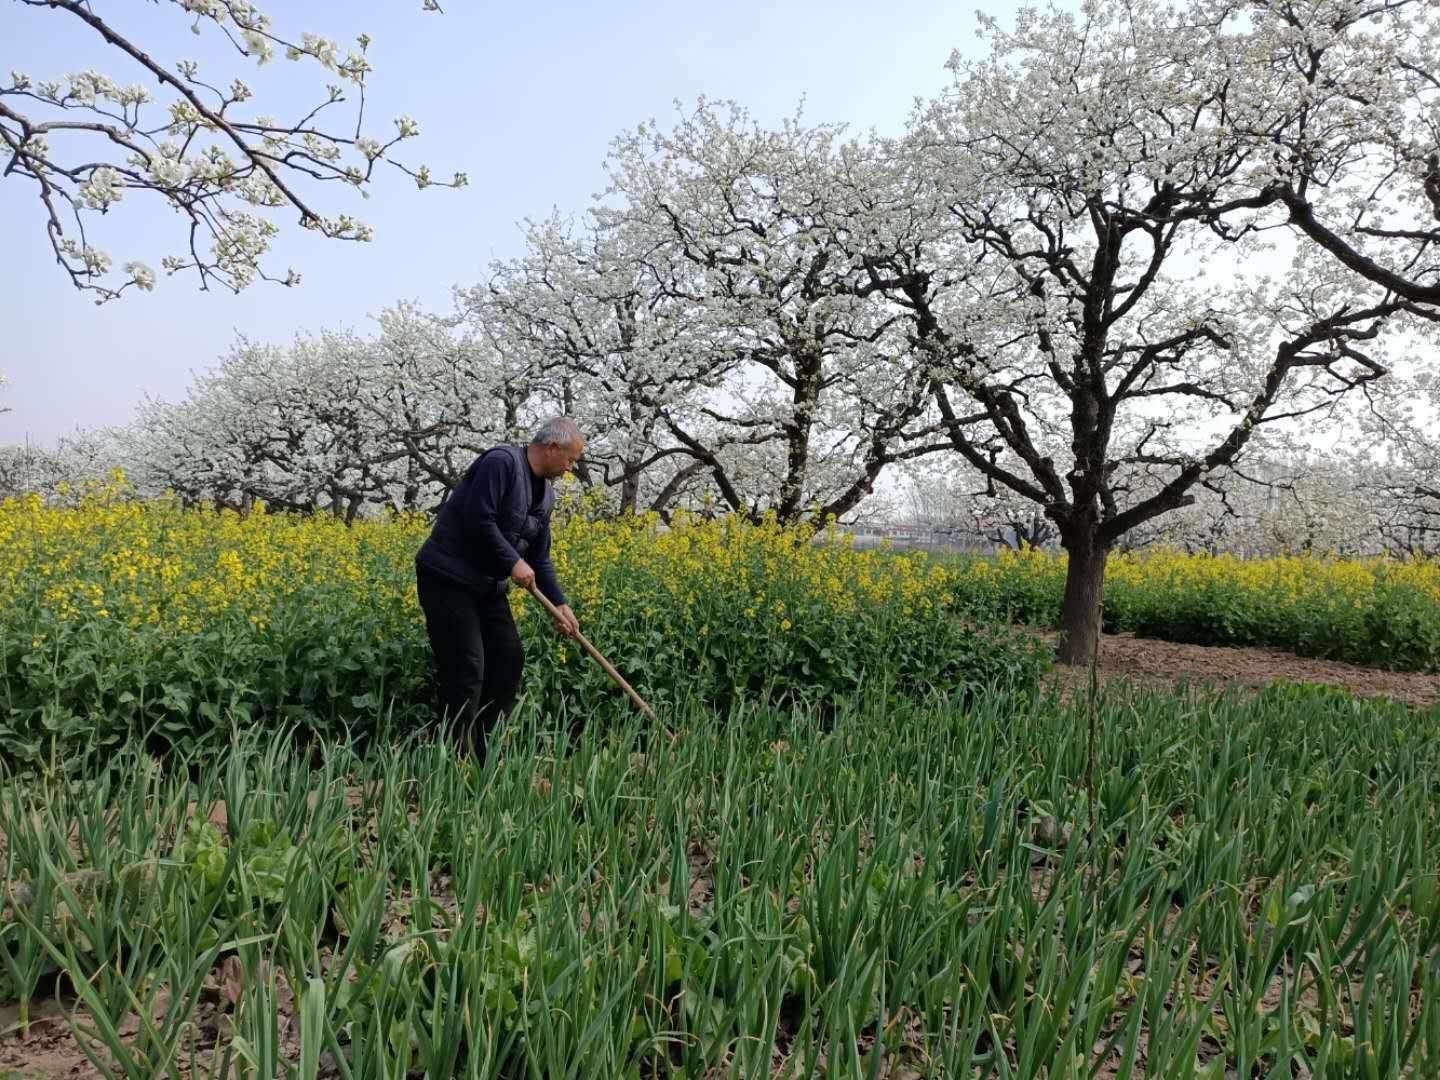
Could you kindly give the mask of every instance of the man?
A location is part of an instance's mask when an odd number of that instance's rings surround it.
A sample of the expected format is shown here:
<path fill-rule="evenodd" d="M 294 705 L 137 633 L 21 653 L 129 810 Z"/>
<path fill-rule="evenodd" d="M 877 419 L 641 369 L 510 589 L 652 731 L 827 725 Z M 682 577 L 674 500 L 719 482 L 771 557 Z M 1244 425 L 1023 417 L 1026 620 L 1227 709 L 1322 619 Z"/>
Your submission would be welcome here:
<path fill-rule="evenodd" d="M 513 708 L 525 657 L 507 597 L 511 584 L 527 589 L 533 581 L 559 611 L 556 630 L 570 637 L 579 631 L 578 622 L 560 588 L 551 558 L 550 520 L 555 498 L 550 481 L 569 471 L 584 450 L 584 438 L 573 420 L 560 416 L 543 423 L 527 445 L 500 445 L 478 456 L 440 508 L 431 533 L 416 555 L 417 591 L 426 621 L 442 708 L 475 754 L 483 755 L 485 740 L 500 716 Z"/>

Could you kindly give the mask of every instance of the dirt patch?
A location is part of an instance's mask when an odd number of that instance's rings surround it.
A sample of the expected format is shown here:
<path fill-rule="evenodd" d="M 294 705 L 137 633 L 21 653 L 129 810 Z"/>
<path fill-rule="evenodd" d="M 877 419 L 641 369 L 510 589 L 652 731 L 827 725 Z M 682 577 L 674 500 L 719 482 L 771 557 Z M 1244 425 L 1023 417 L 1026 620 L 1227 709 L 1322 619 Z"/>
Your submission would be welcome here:
<path fill-rule="evenodd" d="M 28 1037 L 21 1038 L 18 1033 L 18 1008 L 14 1005 L 0 1006 L 0 1078 L 7 1080 L 47 1080 L 51 1078 L 99 1078 L 104 1075 L 93 1066 L 75 1041 L 66 1023 L 62 1008 L 52 1000 L 38 1000 L 32 1003 Z"/>
<path fill-rule="evenodd" d="M 1098 673 L 1101 681 L 1126 680 L 1136 684 L 1169 687 L 1178 683 L 1262 687 L 1281 680 L 1329 685 L 1363 696 L 1385 697 L 1414 706 L 1427 707 L 1440 704 L 1440 674 L 1392 672 L 1334 661 L 1307 658 L 1269 648 L 1205 646 L 1139 638 L 1128 633 L 1105 635 L 1101 645 Z M 1059 667 L 1053 675 L 1070 691 L 1088 685 L 1088 668 Z M 1026 630 L 1053 644 L 1059 635 L 1052 631 Z"/>
<path fill-rule="evenodd" d="M 15 1004 L 0 1006 L 0 1080 L 100 1080 L 108 1075 L 124 1075 L 112 1061 L 109 1073 L 94 1066 L 68 1023 L 71 1018 L 87 1024 L 86 1013 L 73 994 L 66 992 L 62 999 L 52 996 L 32 1000 L 28 1034 L 20 1035 L 18 1009 Z M 198 1078 L 217 1074 L 219 1062 L 212 1060 L 218 1049 L 234 1040 L 233 1010 L 238 990 L 243 990 L 244 972 L 221 967 L 206 982 L 192 1012 L 189 1027 L 176 1044 L 163 1048 L 173 1054 L 172 1064 L 175 1075 Z M 280 1009 L 280 1050 L 292 1061 L 299 1055 L 298 1030 L 293 996 L 280 976 L 277 999 Z M 131 1046 L 140 1038 L 141 1020 L 133 1013 L 118 1019 L 117 1032 L 124 1043 Z M 159 1023 L 172 1002 L 163 989 L 153 998 L 153 1018 Z M 96 1042 L 91 1044 L 102 1060 L 110 1060 L 110 1054 Z M 222 1075 L 234 1075 L 233 1069 Z"/>

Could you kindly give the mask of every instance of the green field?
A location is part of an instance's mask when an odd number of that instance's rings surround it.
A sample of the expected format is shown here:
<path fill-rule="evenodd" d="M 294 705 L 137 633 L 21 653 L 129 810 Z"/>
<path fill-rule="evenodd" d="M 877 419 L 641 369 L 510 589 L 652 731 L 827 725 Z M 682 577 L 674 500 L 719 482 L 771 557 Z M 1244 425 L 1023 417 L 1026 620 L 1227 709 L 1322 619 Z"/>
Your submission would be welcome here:
<path fill-rule="evenodd" d="M 769 523 L 566 520 L 557 533 L 556 563 L 588 633 L 657 707 L 651 724 L 522 597 L 514 602 L 529 656 L 521 707 L 478 764 L 429 731 L 428 649 L 414 595 L 412 559 L 425 523 L 221 514 L 104 498 L 67 512 L 32 499 L 0 504 L 0 579 L 10 600 L 0 630 L 0 1070 L 28 1063 L 30 1021 L 83 1069 L 121 1077 L 915 1077 L 1385 1077 L 1440 1075 L 1440 714 L 1293 685 L 1227 696 L 1103 688 L 1092 716 L 1087 695 L 1062 699 L 1036 641 L 994 620 L 1048 611 L 1062 567 L 1042 556 L 968 563 L 851 549 Z M 1345 626 L 1350 642 L 1410 596 L 1409 642 L 1423 647 L 1437 607 L 1433 566 L 1291 561 L 1242 565 L 1164 556 L 1112 566 L 1113 609 L 1207 632 L 1282 625 Z"/>
<path fill-rule="evenodd" d="M 80 764 L 78 775 L 5 786 L 0 818 L 12 905 L 4 923 L 5 997 L 73 995 L 75 1027 L 113 1076 L 204 1075 L 207 1068 L 260 1076 L 600 1077 L 707 1076 L 1427 1076 L 1440 1068 L 1440 849 L 1434 841 L 1440 768 L 1440 710 L 1423 715 L 1326 691 L 1278 687 L 1250 698 L 1110 693 L 1100 701 L 1092 779 L 1085 702 L 998 692 L 970 704 L 872 694 L 829 717 L 749 703 L 723 715 L 694 708 L 669 715 L 674 741 L 637 720 L 565 735 L 527 707 L 482 767 L 458 759 L 443 743 L 402 741 L 371 752 L 252 731 L 219 755 L 161 761 L 133 747 Z"/>

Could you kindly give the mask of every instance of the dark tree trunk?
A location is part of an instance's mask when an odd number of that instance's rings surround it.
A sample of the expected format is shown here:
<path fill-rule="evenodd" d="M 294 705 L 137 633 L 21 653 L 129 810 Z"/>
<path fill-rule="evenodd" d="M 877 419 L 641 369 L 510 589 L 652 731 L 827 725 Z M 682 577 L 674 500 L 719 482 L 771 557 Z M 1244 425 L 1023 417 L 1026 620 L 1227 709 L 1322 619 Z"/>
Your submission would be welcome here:
<path fill-rule="evenodd" d="M 824 359 L 817 350 L 796 349 L 795 358 L 796 372 L 793 393 L 793 412 L 791 422 L 781 424 L 787 445 L 787 470 L 780 484 L 779 497 L 775 507 L 779 521 L 785 524 L 794 523 L 802 516 L 806 481 L 810 472 L 811 442 L 820 391 Z"/>
<path fill-rule="evenodd" d="M 1058 653 L 1059 662 L 1066 664 L 1089 664 L 1096 653 L 1101 633 L 1104 578 L 1109 549 L 1091 532 L 1062 538 L 1069 556 L 1062 614 L 1062 636 Z"/>
<path fill-rule="evenodd" d="M 637 512 L 641 473 L 638 459 L 632 459 L 625 462 L 625 471 L 621 486 L 620 501 L 618 512 L 621 516 L 634 516 Z"/>

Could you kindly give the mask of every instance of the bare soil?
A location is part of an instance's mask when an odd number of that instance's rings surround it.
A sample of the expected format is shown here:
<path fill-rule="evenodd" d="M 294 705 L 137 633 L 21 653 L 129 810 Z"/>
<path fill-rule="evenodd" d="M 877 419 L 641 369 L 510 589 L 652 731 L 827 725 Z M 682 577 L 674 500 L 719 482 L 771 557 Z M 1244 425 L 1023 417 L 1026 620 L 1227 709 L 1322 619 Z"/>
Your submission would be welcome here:
<path fill-rule="evenodd" d="M 63 1077 L 98 1077 L 103 1075 L 93 1067 L 75 1042 L 65 1021 L 61 1008 L 52 1001 L 36 1001 L 32 1003 L 29 1036 L 22 1039 L 15 1031 L 18 1025 L 18 1007 L 11 1005 L 0 1007 L 0 1073 L 0 1080 Z"/>
<path fill-rule="evenodd" d="M 1362 696 L 1384 697 L 1413 706 L 1430 707 L 1440 704 L 1440 674 L 1393 672 L 1335 661 L 1312 659 L 1269 648 L 1204 646 L 1138 638 L 1128 633 L 1104 635 L 1097 673 L 1102 683 L 1120 680 L 1164 689 L 1178 684 L 1224 686 L 1228 684 L 1258 688 L 1280 681 L 1328 685 Z M 1058 679 L 1068 691 L 1088 686 L 1089 671 L 1086 667 L 1058 667 L 1052 678 Z M 1053 644 L 1058 639 L 1055 631 L 1026 630 Z"/>

